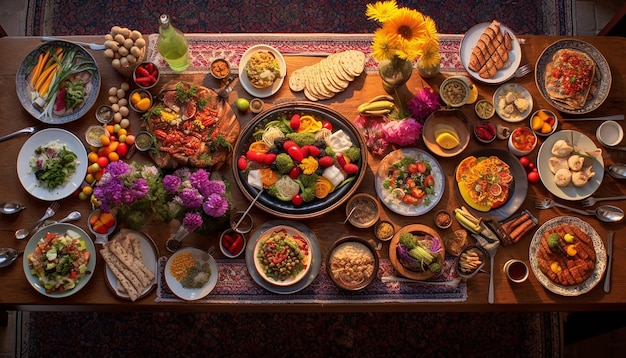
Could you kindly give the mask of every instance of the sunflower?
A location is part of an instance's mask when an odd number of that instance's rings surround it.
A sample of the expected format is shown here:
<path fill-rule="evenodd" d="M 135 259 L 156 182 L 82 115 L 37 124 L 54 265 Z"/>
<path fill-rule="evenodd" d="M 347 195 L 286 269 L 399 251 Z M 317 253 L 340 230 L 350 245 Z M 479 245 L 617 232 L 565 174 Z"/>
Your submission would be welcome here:
<path fill-rule="evenodd" d="M 383 23 L 394 16 L 398 8 L 396 1 L 392 1 L 377 2 L 374 4 L 367 4 L 366 16 L 370 20 L 379 21 L 377 22 Z"/>
<path fill-rule="evenodd" d="M 378 29 L 374 34 L 372 46 L 372 56 L 379 60 L 387 60 L 391 59 L 396 56 L 399 49 L 398 47 L 399 43 L 396 40 L 395 34 L 386 32 L 382 29 Z"/>

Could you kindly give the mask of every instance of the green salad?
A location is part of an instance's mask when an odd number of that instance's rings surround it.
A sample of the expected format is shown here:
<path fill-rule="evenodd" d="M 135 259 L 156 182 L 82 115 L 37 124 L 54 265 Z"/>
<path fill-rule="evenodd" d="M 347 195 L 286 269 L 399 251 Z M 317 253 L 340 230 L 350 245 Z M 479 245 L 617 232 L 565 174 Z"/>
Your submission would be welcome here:
<path fill-rule="evenodd" d="M 57 140 L 56 140 L 36 148 L 29 162 L 32 174 L 33 172 L 41 186 L 52 189 L 67 183 L 74 174 L 79 163 L 77 155 Z"/>

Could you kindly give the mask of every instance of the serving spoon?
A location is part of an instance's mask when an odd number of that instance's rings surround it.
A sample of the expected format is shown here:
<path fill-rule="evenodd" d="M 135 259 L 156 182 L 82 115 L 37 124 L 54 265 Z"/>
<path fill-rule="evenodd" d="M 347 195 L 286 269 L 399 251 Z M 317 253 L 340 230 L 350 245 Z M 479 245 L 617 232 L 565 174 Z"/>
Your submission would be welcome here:
<path fill-rule="evenodd" d="M 13 214 L 25 209 L 25 205 L 24 207 L 20 202 L 14 201 L 7 201 L 9 202 L 0 203 L 0 213 L 7 214 Z"/>
<path fill-rule="evenodd" d="M 14 262 L 23 252 L 24 251 L 18 251 L 12 248 L 0 248 L 0 268 L 8 266 Z"/>

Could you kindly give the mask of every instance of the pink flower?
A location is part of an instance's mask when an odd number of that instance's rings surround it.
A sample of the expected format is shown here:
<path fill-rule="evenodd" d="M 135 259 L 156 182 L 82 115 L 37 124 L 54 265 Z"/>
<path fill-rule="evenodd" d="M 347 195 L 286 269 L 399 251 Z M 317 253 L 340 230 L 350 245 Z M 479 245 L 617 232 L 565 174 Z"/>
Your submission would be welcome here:
<path fill-rule="evenodd" d="M 421 135 L 423 125 L 419 123 L 412 117 L 406 119 L 390 121 L 383 125 L 383 131 L 385 135 L 385 141 L 403 146 L 411 145 L 417 141 Z"/>
<path fill-rule="evenodd" d="M 410 112 L 412 117 L 416 119 L 418 122 L 423 124 L 428 117 L 436 110 L 441 106 L 438 95 L 432 91 L 432 89 L 428 87 L 424 87 L 421 91 L 418 91 L 414 97 L 405 105 Z"/>

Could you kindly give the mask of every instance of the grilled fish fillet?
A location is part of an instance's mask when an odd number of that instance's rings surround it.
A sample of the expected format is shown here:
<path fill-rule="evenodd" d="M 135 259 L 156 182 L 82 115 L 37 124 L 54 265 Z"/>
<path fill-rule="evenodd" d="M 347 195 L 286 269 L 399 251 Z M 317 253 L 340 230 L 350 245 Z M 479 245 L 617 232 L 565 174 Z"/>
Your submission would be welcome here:
<path fill-rule="evenodd" d="M 509 59 L 509 52 L 513 49 L 512 38 L 508 32 L 502 33 L 500 24 L 497 20 L 493 20 L 491 24 L 487 27 L 481 35 L 472 51 L 468 67 L 471 70 L 478 73 L 480 77 L 485 79 L 493 77 L 499 69 L 503 68 Z"/>

